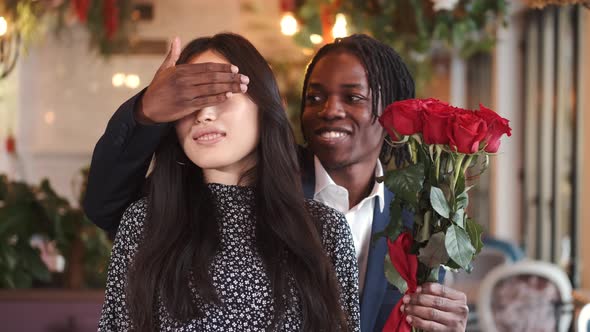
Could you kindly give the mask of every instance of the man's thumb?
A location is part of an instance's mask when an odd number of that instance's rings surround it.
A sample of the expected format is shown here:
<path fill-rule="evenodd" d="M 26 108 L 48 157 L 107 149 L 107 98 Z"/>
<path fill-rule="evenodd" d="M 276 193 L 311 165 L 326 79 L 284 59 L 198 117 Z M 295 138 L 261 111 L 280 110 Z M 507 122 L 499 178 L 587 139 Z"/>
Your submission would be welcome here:
<path fill-rule="evenodd" d="M 178 37 L 174 37 L 171 43 L 169 51 L 165 59 L 160 68 L 161 69 L 169 68 L 170 67 L 174 66 L 180 55 L 181 51 L 180 40 Z"/>

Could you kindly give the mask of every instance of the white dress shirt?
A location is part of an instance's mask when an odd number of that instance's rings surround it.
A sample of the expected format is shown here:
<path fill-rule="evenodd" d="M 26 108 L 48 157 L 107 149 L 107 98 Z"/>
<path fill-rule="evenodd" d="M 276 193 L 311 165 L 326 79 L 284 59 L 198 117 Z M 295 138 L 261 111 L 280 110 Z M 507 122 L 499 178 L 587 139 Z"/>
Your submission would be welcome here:
<path fill-rule="evenodd" d="M 322 165 L 318 158 L 314 156 L 315 176 L 315 186 L 314 199 L 343 213 L 344 213 L 351 230 L 354 242 L 359 268 L 359 286 L 360 294 L 362 295 L 367 266 L 368 256 L 371 239 L 371 233 L 375 203 L 375 196 L 379 199 L 381 213 L 384 208 L 384 184 L 375 182 L 372 192 L 358 204 L 350 209 L 349 204 L 349 194 L 347 189 L 335 183 Z M 376 176 L 383 176 L 383 169 L 381 163 L 377 162 L 375 173 Z"/>

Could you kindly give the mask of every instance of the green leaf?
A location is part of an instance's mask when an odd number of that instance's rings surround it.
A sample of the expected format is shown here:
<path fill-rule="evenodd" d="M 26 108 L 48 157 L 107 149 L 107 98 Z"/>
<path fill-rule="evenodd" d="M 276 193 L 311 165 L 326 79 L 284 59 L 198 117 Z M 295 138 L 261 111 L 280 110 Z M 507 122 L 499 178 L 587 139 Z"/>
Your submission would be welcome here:
<path fill-rule="evenodd" d="M 463 229 L 465 229 L 465 220 L 464 222 L 465 216 L 465 212 L 463 208 L 461 208 L 455 212 L 452 218 L 453 223 L 454 223 L 458 226 Z"/>
<path fill-rule="evenodd" d="M 482 240 L 481 237 L 483 233 L 483 227 L 472 219 L 468 217 L 466 225 L 466 230 L 469 236 L 471 244 L 475 249 L 475 254 L 478 254 L 480 252 L 484 245 Z"/>
<path fill-rule="evenodd" d="M 430 201 L 433 208 L 437 213 L 443 217 L 449 219 L 450 209 L 443 192 L 440 188 L 432 186 L 430 193 Z"/>
<path fill-rule="evenodd" d="M 457 206 L 457 210 L 464 209 L 468 207 L 469 203 L 469 197 L 467 191 L 463 191 L 457 198 L 456 204 Z"/>
<path fill-rule="evenodd" d="M 413 207 L 416 207 L 418 202 L 418 193 L 422 190 L 425 177 L 424 166 L 421 162 L 404 168 L 388 171 L 385 180 L 385 184 L 391 191 L 395 193 L 396 197 L 406 202 Z"/>
<path fill-rule="evenodd" d="M 466 231 L 460 228 L 455 225 L 452 225 L 446 230 L 445 245 L 448 254 L 451 259 L 463 268 L 466 269 L 468 268 L 469 264 L 472 260 L 475 253 L 475 249 L 471 243 L 470 237 Z"/>
<path fill-rule="evenodd" d="M 14 288 L 31 288 L 33 280 L 32 276 L 24 271 L 18 271 L 20 272 L 14 275 L 18 275 L 18 278 L 13 279 L 14 283 Z"/>
<path fill-rule="evenodd" d="M 399 273 L 392 264 L 390 259 L 389 254 L 386 254 L 384 264 L 384 270 L 386 278 L 388 282 L 395 286 L 403 295 L 407 291 L 408 287 L 407 282 L 403 279 Z"/>
<path fill-rule="evenodd" d="M 438 232 L 431 237 L 425 247 L 420 249 L 418 257 L 419 261 L 421 262 L 430 268 L 434 268 L 439 266 L 445 263 L 449 260 L 449 256 L 445 247 L 445 234 L 442 232 Z"/>
<path fill-rule="evenodd" d="M 34 279 L 46 282 L 49 282 L 51 279 L 51 275 L 47 267 L 44 263 L 40 258 L 39 256 L 32 258 L 29 262 L 29 264 L 31 275 Z"/>
<path fill-rule="evenodd" d="M 463 268 L 460 266 L 455 262 L 451 259 L 449 259 L 449 261 L 445 263 L 445 267 L 446 266 L 451 269 L 455 270 L 459 270 Z"/>

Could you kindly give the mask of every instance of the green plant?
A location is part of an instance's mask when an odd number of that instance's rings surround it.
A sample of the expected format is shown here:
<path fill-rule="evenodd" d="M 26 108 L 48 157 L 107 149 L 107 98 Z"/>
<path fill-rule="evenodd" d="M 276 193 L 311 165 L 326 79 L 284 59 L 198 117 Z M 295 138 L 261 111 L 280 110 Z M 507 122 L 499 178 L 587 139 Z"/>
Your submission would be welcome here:
<path fill-rule="evenodd" d="M 348 33 L 366 33 L 383 42 L 390 45 L 399 52 L 409 66 L 417 81 L 420 91 L 431 75 L 433 58 L 445 53 L 456 52 L 465 58 L 481 52 L 485 53 L 491 51 L 496 42 L 495 31 L 500 23 L 505 23 L 508 3 L 506 0 L 468 0 L 442 1 L 452 3 L 451 7 L 437 8 L 437 1 L 429 0 L 350 0 L 346 1 L 336 0 L 307 0 L 296 7 L 295 12 L 301 26 L 299 32 L 294 35 L 294 40 L 303 47 L 314 48 L 310 38 L 312 34 L 324 35 L 324 39 L 332 32 L 325 30 L 332 27 L 334 16 L 338 13 L 344 14 L 348 21 Z"/>
<path fill-rule="evenodd" d="M 95 227 L 85 216 L 81 209 L 71 206 L 69 202 L 54 191 L 48 180 L 43 180 L 39 186 L 31 186 L 22 182 L 11 181 L 5 176 L 0 176 L 0 288 L 24 288 L 31 287 L 39 282 L 71 288 L 90 287 L 102 287 L 106 279 L 106 273 L 111 244 L 106 234 Z M 30 245 L 30 238 L 36 234 L 54 242 L 58 250 L 67 259 L 64 273 L 50 273 L 40 258 L 40 251 Z"/>

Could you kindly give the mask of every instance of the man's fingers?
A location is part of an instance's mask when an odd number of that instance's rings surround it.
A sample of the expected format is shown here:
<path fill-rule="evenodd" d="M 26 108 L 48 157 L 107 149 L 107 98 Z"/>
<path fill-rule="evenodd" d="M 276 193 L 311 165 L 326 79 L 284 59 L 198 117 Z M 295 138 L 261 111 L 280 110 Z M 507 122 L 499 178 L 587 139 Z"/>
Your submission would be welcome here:
<path fill-rule="evenodd" d="M 225 101 L 233 95 L 233 93 L 228 91 L 228 92 L 219 93 L 219 94 L 200 97 L 194 99 L 188 103 L 188 108 L 190 108 L 193 112 L 201 109 L 207 107 L 216 105 L 221 103 Z"/>
<path fill-rule="evenodd" d="M 432 321 L 415 316 L 407 316 L 407 320 L 410 325 L 418 329 L 431 332 L 448 331 L 454 331 L 446 326 L 437 322 Z"/>
<path fill-rule="evenodd" d="M 211 99 L 206 99 L 211 96 L 215 96 L 224 94 L 228 92 L 237 93 L 243 93 L 247 91 L 247 86 L 243 84 L 235 83 L 215 83 L 213 84 L 207 84 L 188 87 L 183 88 L 179 95 L 182 100 L 192 105 L 199 102 L 207 102 Z M 221 100 L 224 101 L 225 99 Z"/>
<path fill-rule="evenodd" d="M 455 331 L 462 330 L 465 320 L 463 316 L 455 313 L 447 312 L 436 309 L 435 308 L 408 304 L 409 305 L 404 305 L 403 310 L 406 315 L 411 317 L 413 321 L 412 325 L 429 331 L 433 330 L 448 331 Z"/>
<path fill-rule="evenodd" d="M 170 48 L 166 57 L 159 69 L 159 71 L 174 66 L 175 64 L 178 59 L 181 52 L 180 40 L 178 37 L 174 37 L 171 43 Z"/>
<path fill-rule="evenodd" d="M 230 64 L 220 63 L 209 62 L 205 63 L 187 64 L 182 64 L 178 65 L 176 69 L 178 73 L 182 76 L 187 76 L 209 72 L 217 72 L 234 73 L 238 73 L 239 70 L 237 66 Z"/>
<path fill-rule="evenodd" d="M 178 112 L 174 113 L 174 116 L 167 122 L 172 122 L 181 119 L 206 107 L 213 106 L 219 104 L 223 102 L 232 96 L 232 92 L 226 92 L 219 94 L 215 95 L 196 98 L 192 100 L 183 103 L 184 107 L 180 108 Z"/>
<path fill-rule="evenodd" d="M 469 310 L 467 304 L 461 301 L 457 300 L 452 300 L 445 298 L 441 296 L 437 296 L 425 294 L 411 294 L 409 301 L 405 300 L 404 301 L 406 304 L 419 306 L 437 309 L 446 312 L 454 313 L 462 316 L 467 317 Z"/>
<path fill-rule="evenodd" d="M 421 294 L 427 294 L 444 297 L 453 300 L 467 302 L 466 296 L 464 293 L 438 283 L 427 283 L 421 286 Z"/>
<path fill-rule="evenodd" d="M 427 294 L 413 294 L 410 296 L 409 304 L 419 305 L 438 309 L 447 311 L 457 305 L 453 301 L 448 299 L 440 296 L 436 296 Z"/>
<path fill-rule="evenodd" d="M 216 72 L 208 72 L 206 73 L 197 74 L 191 75 L 186 75 L 181 77 L 177 79 L 177 83 L 183 86 L 193 86 L 205 84 L 216 83 L 232 83 L 243 84 L 247 85 L 249 83 L 249 79 L 247 76 L 236 73 Z"/>

